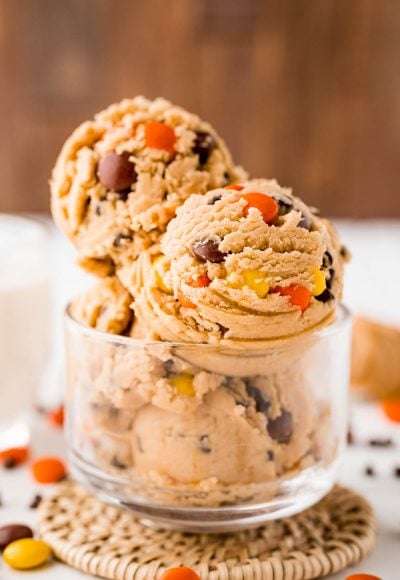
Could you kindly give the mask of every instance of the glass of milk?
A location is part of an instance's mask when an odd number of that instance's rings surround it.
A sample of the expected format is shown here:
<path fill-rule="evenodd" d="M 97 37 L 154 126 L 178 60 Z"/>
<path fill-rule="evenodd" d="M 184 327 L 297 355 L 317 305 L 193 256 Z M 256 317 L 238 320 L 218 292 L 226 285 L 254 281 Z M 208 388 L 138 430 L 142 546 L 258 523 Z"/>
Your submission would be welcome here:
<path fill-rule="evenodd" d="M 48 357 L 50 338 L 50 297 L 48 236 L 46 227 L 38 221 L 12 215 L 0 214 L 0 448 L 8 445 L 5 440 L 6 433 L 22 433 L 14 426 L 23 424 L 34 403 L 35 398 Z M 19 441 L 10 441 L 10 446 L 19 445 Z"/>

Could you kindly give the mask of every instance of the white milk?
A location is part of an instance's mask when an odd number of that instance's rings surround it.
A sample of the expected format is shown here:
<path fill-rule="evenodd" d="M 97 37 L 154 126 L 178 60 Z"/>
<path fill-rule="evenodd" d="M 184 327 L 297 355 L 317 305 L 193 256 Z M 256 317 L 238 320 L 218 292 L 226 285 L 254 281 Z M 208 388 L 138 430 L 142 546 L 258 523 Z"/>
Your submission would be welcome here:
<path fill-rule="evenodd" d="M 21 411 L 28 409 L 33 402 L 49 353 L 50 294 L 48 272 L 48 242 L 45 228 L 35 221 L 15 216 L 0 214 L 0 425 L 9 422 Z"/>

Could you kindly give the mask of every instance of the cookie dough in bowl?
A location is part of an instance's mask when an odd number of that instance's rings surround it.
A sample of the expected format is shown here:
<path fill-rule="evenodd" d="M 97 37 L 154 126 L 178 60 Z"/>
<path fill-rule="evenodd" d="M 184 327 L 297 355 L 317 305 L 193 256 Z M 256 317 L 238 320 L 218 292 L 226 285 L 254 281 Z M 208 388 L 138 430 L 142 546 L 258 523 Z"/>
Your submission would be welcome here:
<path fill-rule="evenodd" d="M 210 189 L 244 179 L 246 173 L 240 168 L 235 166 L 224 143 L 213 128 L 197 116 L 160 98 L 151 101 L 143 97 L 122 100 L 97 114 L 93 120 L 85 122 L 76 129 L 66 142 L 57 160 L 51 179 L 52 209 L 54 218 L 61 229 L 73 242 L 79 251 L 80 265 L 100 276 L 112 274 L 115 267 L 132 263 L 142 250 L 157 242 L 177 209 L 192 193 L 204 193 Z"/>

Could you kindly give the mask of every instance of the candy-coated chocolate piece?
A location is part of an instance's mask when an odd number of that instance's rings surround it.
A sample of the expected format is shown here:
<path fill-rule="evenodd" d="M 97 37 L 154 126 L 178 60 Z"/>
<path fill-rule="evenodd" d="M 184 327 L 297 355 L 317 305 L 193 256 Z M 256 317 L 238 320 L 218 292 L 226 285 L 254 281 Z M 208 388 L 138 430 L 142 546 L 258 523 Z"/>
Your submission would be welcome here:
<path fill-rule="evenodd" d="M 37 482 L 47 484 L 60 482 L 67 475 L 67 471 L 64 462 L 56 457 L 43 457 L 33 462 L 32 467 L 32 472 L 34 477 Z"/>
<path fill-rule="evenodd" d="M 176 376 L 171 379 L 171 383 L 175 389 L 178 394 L 188 396 L 195 396 L 195 390 L 193 386 L 193 381 L 194 377 L 188 373 L 183 373 Z"/>
<path fill-rule="evenodd" d="M 208 276 L 207 274 L 198 277 L 188 282 L 188 285 L 195 288 L 201 288 L 208 287 L 211 281 Z"/>
<path fill-rule="evenodd" d="M 163 255 L 159 255 L 154 261 L 152 265 L 154 271 L 157 287 L 163 292 L 168 294 L 172 294 L 173 290 L 166 282 L 166 272 L 169 268 L 169 264 L 167 258 Z"/>
<path fill-rule="evenodd" d="M 33 538 L 33 531 L 28 526 L 21 524 L 9 524 L 0 528 L 0 553 L 11 543 L 17 540 L 24 538 Z"/>
<path fill-rule="evenodd" d="M 164 150 L 172 154 L 175 150 L 176 135 L 173 128 L 164 123 L 153 121 L 149 121 L 144 124 L 145 140 L 146 146 L 155 149 Z"/>
<path fill-rule="evenodd" d="M 257 192 L 251 192 L 243 195 L 243 199 L 247 200 L 247 205 L 244 209 L 244 215 L 247 216 L 250 208 L 255 208 L 261 213 L 264 220 L 266 224 L 271 224 L 277 216 L 279 211 L 279 207 L 275 199 L 270 196 L 269 195 Z"/>
<path fill-rule="evenodd" d="M 244 188 L 244 186 L 237 184 L 229 184 L 224 187 L 224 189 L 231 190 L 242 191 Z"/>
<path fill-rule="evenodd" d="M 45 563 L 49 558 L 51 554 L 49 546 L 43 541 L 30 538 L 24 538 L 13 542 L 7 546 L 3 553 L 3 558 L 5 562 L 15 569 L 30 569 L 35 568 Z"/>
<path fill-rule="evenodd" d="M 312 292 L 313 297 L 322 294 L 326 287 L 326 279 L 324 274 L 321 270 L 317 269 L 314 272 L 314 284 Z"/>
<path fill-rule="evenodd" d="M 199 240 L 193 243 L 191 249 L 196 258 L 202 262 L 221 263 L 225 260 L 225 254 L 219 250 L 219 242 L 210 239 L 208 240 Z"/>
<path fill-rule="evenodd" d="M 131 185 L 136 181 L 137 177 L 134 163 L 129 160 L 130 154 L 127 152 L 120 154 L 114 152 L 110 152 L 100 159 L 97 172 L 98 178 L 101 184 L 108 189 L 115 192 L 122 192 L 130 188 Z"/>
<path fill-rule="evenodd" d="M 263 273 L 259 270 L 255 269 L 247 270 L 242 272 L 245 283 L 250 289 L 254 290 L 259 298 L 265 298 L 269 291 L 269 285 L 265 278 Z"/>
<path fill-rule="evenodd" d="M 26 462 L 29 456 L 29 447 L 17 447 L 5 449 L 0 452 L 0 460 L 4 465 L 8 462 L 12 462 L 13 466 L 17 466 Z"/>
<path fill-rule="evenodd" d="M 301 285 L 297 284 L 292 284 L 287 286 L 278 286 L 274 289 L 282 295 L 288 296 L 290 301 L 292 305 L 299 306 L 303 312 L 309 306 L 311 298 L 311 292 L 305 287 Z"/>
<path fill-rule="evenodd" d="M 164 572 L 160 579 L 161 580 L 200 580 L 200 577 L 193 569 L 183 566 L 180 567 L 172 568 Z"/>
<path fill-rule="evenodd" d="M 391 400 L 390 399 L 381 401 L 381 406 L 387 418 L 396 423 L 400 423 L 400 399 L 395 399 Z"/>

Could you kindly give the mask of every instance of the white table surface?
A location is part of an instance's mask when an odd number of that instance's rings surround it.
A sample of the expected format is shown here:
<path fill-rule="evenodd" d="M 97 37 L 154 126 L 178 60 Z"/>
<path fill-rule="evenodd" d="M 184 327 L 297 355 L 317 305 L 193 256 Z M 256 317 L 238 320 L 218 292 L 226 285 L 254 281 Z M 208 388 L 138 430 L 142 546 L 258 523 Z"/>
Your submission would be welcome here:
<path fill-rule="evenodd" d="M 376 406 L 357 404 L 352 409 L 352 420 L 358 444 L 348 449 L 340 473 L 340 482 L 353 488 L 363 494 L 374 507 L 379 525 L 379 535 L 376 547 L 372 554 L 357 566 L 345 572 L 330 576 L 330 580 L 344 580 L 349 573 L 366 572 L 380 576 L 384 580 L 400 580 L 400 479 L 395 479 L 392 474 L 394 467 L 400 465 L 400 426 L 388 423 Z M 347 269 L 345 301 L 354 312 L 400 326 L 400 311 L 398 293 L 400 286 L 400 222 L 342 222 L 338 224 L 343 239 L 353 253 L 353 260 Z M 61 395 L 62 383 L 60 365 L 62 347 L 61 318 L 62 305 L 77 292 L 90 284 L 90 278 L 81 274 L 73 265 L 73 251 L 59 235 L 52 234 L 52 269 L 55 291 L 53 320 L 55 332 L 52 367 L 47 376 L 41 398 L 57 404 Z M 51 488 L 39 486 L 33 482 L 27 467 L 10 471 L 0 471 L 0 489 L 3 505 L 0 509 L 0 525 L 19 522 L 35 525 L 37 512 L 26 507 L 37 491 L 43 494 L 51 493 Z M 29 576 L 38 580 L 82 580 L 90 577 L 56 562 L 29 573 L 13 571 L 2 562 L 0 566 L 0 580 L 14 580 Z M 63 453 L 64 445 L 61 433 L 39 422 L 35 430 L 33 441 L 34 455 L 54 453 L 59 455 Z M 373 436 L 391 436 L 397 443 L 396 447 L 385 449 L 374 449 L 364 443 Z M 363 471 L 367 465 L 373 466 L 378 475 L 368 478 Z"/>

